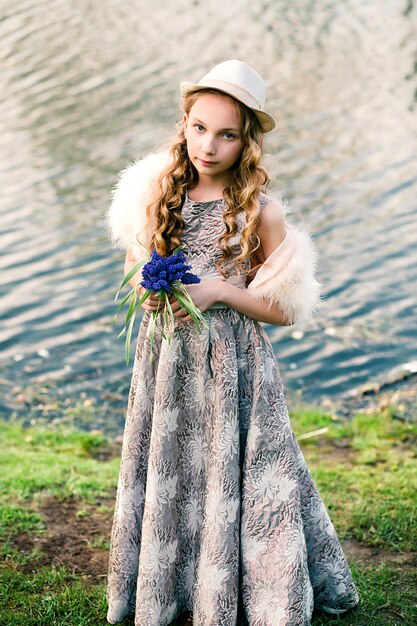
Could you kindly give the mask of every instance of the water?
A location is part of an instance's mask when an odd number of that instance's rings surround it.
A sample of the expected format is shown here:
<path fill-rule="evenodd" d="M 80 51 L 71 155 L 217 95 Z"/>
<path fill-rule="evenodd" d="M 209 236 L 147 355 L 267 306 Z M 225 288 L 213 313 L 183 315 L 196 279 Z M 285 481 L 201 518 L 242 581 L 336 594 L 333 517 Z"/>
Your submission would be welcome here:
<path fill-rule="evenodd" d="M 123 256 L 106 241 L 102 217 L 119 170 L 171 137 L 179 112 L 179 81 L 197 79 L 217 62 L 231 57 L 248 61 L 265 77 L 268 87 L 267 109 L 278 119 L 278 129 L 268 137 L 266 162 L 272 177 L 271 192 L 280 193 L 293 208 L 287 219 L 304 220 L 314 235 L 320 256 L 319 279 L 325 284 L 325 301 L 319 318 L 302 334 L 295 328 L 268 327 L 287 389 L 313 401 L 335 397 L 416 357 L 415 284 L 417 269 L 417 7 L 410 1 L 316 0 L 217 3 L 213 0 L 177 3 L 104 0 L 80 2 L 18 0 L 2 4 L 0 27 L 0 175 L 1 179 L 0 230 L 1 273 L 0 380 L 5 411 L 28 411 L 33 404 L 45 402 L 34 390 L 43 385 L 63 398 L 79 398 L 83 404 L 92 396 L 103 424 L 115 419 L 120 429 L 132 370 L 124 365 L 123 345 L 110 321 L 115 311 L 113 298 L 123 272 Z M 120 410 L 115 418 L 111 410 L 117 405 Z"/>

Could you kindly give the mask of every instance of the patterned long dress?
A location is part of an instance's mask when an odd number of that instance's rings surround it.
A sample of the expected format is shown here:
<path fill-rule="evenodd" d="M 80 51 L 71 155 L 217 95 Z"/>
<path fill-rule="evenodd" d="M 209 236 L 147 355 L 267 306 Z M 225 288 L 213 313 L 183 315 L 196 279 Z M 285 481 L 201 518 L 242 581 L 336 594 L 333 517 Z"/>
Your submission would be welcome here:
<path fill-rule="evenodd" d="M 280 373 L 268 335 L 258 322 L 218 302 L 205 312 L 209 327 L 199 334 L 193 323 L 178 321 L 170 344 L 156 331 L 153 349 L 154 359 L 150 366 L 149 312 L 145 311 L 139 329 L 130 388 L 111 541 L 107 595 L 109 624 L 119 623 L 129 613 L 135 613 L 135 626 L 167 626 L 185 611 L 192 612 L 195 626 L 309 626 L 313 607 L 339 614 L 358 604 L 358 596 L 340 543 L 291 429 Z M 192 202 L 187 194 L 182 210 L 186 225 L 182 238 L 192 270 L 203 278 L 220 278 L 214 266 L 221 253 L 215 245 L 224 228 L 222 217 L 226 201 Z M 244 217 L 240 215 L 238 232 L 232 242 L 233 256 L 237 255 Z M 231 281 L 244 289 L 245 277 L 231 276 Z M 261 195 L 261 209 L 271 199 Z"/>

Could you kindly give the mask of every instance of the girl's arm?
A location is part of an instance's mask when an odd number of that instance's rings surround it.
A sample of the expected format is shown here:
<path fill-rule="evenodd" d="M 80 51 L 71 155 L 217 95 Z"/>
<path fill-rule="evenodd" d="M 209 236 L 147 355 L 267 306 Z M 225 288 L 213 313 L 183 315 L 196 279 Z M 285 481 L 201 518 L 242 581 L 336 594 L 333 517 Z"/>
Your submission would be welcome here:
<path fill-rule="evenodd" d="M 284 326 L 293 325 L 286 318 L 281 308 L 276 303 L 272 303 L 254 296 L 248 291 L 235 286 L 222 280 L 220 289 L 219 300 L 240 312 L 256 320 L 272 324 Z M 281 244 L 286 234 L 284 211 L 282 206 L 275 201 L 271 201 L 264 208 L 261 213 L 261 220 L 257 233 L 260 239 L 264 257 L 266 258 Z"/>
<path fill-rule="evenodd" d="M 292 325 L 292 321 L 288 320 L 277 303 L 253 295 L 250 291 L 238 287 L 224 280 L 212 279 L 202 279 L 201 283 L 187 286 L 187 290 L 198 308 L 203 312 L 215 302 L 221 302 L 242 313 L 258 321 L 284 326 Z M 257 232 L 261 242 L 263 253 L 267 258 L 283 240 L 286 234 L 283 207 L 272 200 L 263 210 L 261 216 L 261 222 Z M 172 305 L 172 309 L 177 317 L 186 315 L 176 299 Z M 183 321 L 190 321 L 191 317 L 185 316 Z"/>
<path fill-rule="evenodd" d="M 262 322 L 283 326 L 293 325 L 285 317 L 280 307 L 273 303 L 269 303 L 251 295 L 248 291 L 230 284 L 225 281 L 219 281 L 220 285 L 218 301 L 222 302 L 253 319 Z"/>

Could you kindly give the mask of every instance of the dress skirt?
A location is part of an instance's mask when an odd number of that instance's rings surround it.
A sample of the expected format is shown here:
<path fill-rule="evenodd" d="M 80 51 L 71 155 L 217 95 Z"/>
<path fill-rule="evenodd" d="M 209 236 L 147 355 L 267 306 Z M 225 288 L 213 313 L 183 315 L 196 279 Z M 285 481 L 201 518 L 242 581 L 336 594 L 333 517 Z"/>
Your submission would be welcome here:
<path fill-rule="evenodd" d="M 192 611 L 194 626 L 309 626 L 314 607 L 340 614 L 358 603 L 358 595 L 347 563 L 334 528 L 310 474 L 291 427 L 279 369 L 268 335 L 258 322 L 230 308 L 209 308 L 205 313 L 209 326 L 200 334 L 192 322 L 177 322 L 170 344 L 155 330 L 152 366 L 150 362 L 150 313 L 145 311 L 139 330 L 130 388 L 111 541 L 107 595 L 109 624 L 117 624 L 129 613 L 135 614 L 135 626 L 167 626 L 185 611 Z"/>

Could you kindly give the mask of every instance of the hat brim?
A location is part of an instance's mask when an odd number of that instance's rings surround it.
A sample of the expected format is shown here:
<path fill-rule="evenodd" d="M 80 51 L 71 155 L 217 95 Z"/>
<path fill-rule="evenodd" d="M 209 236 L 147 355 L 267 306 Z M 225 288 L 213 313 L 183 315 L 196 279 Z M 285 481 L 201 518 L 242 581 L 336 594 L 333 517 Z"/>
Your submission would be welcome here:
<path fill-rule="evenodd" d="M 263 132 L 268 132 L 274 129 L 276 125 L 274 118 L 269 114 L 267 112 L 258 110 L 252 107 L 242 98 L 238 95 L 216 86 L 202 85 L 195 83 L 184 81 L 180 83 L 180 93 L 183 98 L 193 92 L 206 89 L 214 89 L 238 100 L 247 106 L 255 114 L 259 121 Z"/>

